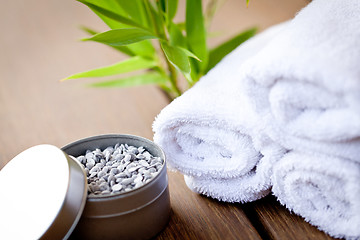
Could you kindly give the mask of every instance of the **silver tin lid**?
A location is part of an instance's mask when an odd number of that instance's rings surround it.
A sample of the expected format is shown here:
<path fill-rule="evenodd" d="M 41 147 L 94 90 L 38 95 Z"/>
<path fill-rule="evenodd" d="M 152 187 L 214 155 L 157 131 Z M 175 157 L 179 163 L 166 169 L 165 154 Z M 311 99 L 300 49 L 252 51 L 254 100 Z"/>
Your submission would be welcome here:
<path fill-rule="evenodd" d="M 68 238 L 78 222 L 83 211 L 87 196 L 87 186 L 86 177 L 80 165 L 74 160 L 57 147 L 50 145 L 39 145 L 30 148 L 24 151 L 11 160 L 0 172 L 0 224 L 1 228 L 0 235 L 0 239 L 59 239 Z"/>

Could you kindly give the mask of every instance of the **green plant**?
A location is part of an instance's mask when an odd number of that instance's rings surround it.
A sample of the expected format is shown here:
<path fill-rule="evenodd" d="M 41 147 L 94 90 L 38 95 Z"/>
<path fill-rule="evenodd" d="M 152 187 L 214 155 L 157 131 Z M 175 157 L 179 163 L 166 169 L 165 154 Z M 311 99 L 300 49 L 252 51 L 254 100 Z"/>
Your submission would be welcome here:
<path fill-rule="evenodd" d="M 111 30 L 99 33 L 88 28 L 82 28 L 92 36 L 82 40 L 87 41 L 94 41 L 105 44 L 129 56 L 126 60 L 107 66 L 69 76 L 62 80 L 92 77 L 105 77 L 140 70 L 147 70 L 133 76 L 99 82 L 89 85 L 95 87 L 123 87 L 147 84 L 156 84 L 161 87 L 171 100 L 183 93 L 179 86 L 179 72 L 186 78 L 186 89 L 191 87 L 226 55 L 243 42 L 253 36 L 257 32 L 255 28 L 248 29 L 216 47 L 208 50 L 207 41 L 207 32 L 205 27 L 212 17 L 215 11 L 217 0 L 210 1 L 207 11 L 203 15 L 202 0 L 186 0 L 185 23 L 175 23 L 173 19 L 177 12 L 178 0 L 77 0 L 86 5 L 94 12 L 109 26 Z"/>

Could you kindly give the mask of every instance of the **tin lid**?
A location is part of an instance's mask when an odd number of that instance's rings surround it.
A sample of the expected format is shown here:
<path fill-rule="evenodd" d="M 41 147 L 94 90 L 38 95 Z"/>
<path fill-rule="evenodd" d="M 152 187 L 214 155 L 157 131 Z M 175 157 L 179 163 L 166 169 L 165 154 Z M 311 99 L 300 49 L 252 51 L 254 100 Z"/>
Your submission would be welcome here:
<path fill-rule="evenodd" d="M 39 145 L 30 148 L 24 151 L 11 160 L 0 172 L 0 224 L 1 228 L 0 235 L 0 239 L 59 239 L 68 238 L 78 222 L 83 211 L 87 196 L 87 186 L 86 177 L 80 165 L 74 160 L 57 147 L 50 145 Z"/>

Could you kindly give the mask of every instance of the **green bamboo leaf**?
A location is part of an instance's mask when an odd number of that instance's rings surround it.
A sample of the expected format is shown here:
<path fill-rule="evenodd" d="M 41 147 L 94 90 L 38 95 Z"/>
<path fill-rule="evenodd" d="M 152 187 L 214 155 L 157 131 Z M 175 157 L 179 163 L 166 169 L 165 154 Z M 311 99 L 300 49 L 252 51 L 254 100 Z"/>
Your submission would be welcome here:
<path fill-rule="evenodd" d="M 129 17 L 138 23 L 144 26 L 148 27 L 150 26 L 147 21 L 146 16 L 146 12 L 143 4 L 143 0 L 117 0 L 117 2 L 121 7 L 127 14 Z"/>
<path fill-rule="evenodd" d="M 152 24 L 148 18 L 144 3 L 144 0 L 116 0 L 119 5 L 125 11 L 124 16 L 128 16 L 133 20 L 146 28 L 151 30 L 152 34 L 156 32 Z M 146 40 L 127 46 L 134 54 L 148 58 L 152 58 L 153 59 L 156 53 L 155 49 L 150 41 Z"/>
<path fill-rule="evenodd" d="M 176 15 L 178 3 L 178 0 L 165 0 L 166 13 L 168 17 L 168 20 L 171 21 L 174 17 Z"/>
<path fill-rule="evenodd" d="M 95 12 L 99 13 L 102 15 L 106 16 L 106 17 L 124 24 L 134 27 L 135 27 L 150 31 L 146 27 L 132 20 L 117 13 L 112 10 L 109 10 L 103 7 L 98 6 L 94 4 L 87 0 L 76 0 L 86 5 Z M 109 1 L 105 1 L 103 2 L 107 2 Z"/>
<path fill-rule="evenodd" d="M 180 71 L 184 73 L 185 74 L 189 74 L 191 70 L 189 61 L 188 56 L 182 49 L 170 45 L 165 42 L 161 42 L 161 47 L 164 52 L 166 57 L 171 64 Z"/>
<path fill-rule="evenodd" d="M 160 10 L 165 13 L 166 11 L 166 0 L 158 0 L 157 2 L 159 9 Z"/>
<path fill-rule="evenodd" d="M 100 33 L 93 36 L 92 37 L 83 39 L 84 41 L 88 41 L 89 40 L 98 42 L 106 44 L 112 46 L 121 46 L 130 44 L 142 41 L 148 39 L 154 39 L 158 38 L 151 33 L 147 31 L 137 28 L 124 28 L 122 29 L 118 29 L 110 30 L 106 32 Z"/>
<path fill-rule="evenodd" d="M 155 67 L 158 64 L 153 60 L 146 59 L 139 56 L 135 56 L 135 57 L 130 58 L 121 62 L 108 66 L 103 67 L 80 73 L 75 74 L 68 77 L 62 80 L 63 81 L 70 79 L 84 78 L 91 77 L 102 77 L 114 75 L 144 69 Z"/>
<path fill-rule="evenodd" d="M 98 33 L 99 32 L 95 30 L 85 26 L 79 26 L 79 28 L 90 35 L 94 35 Z"/>
<path fill-rule="evenodd" d="M 150 1 L 145 1 L 145 5 L 147 12 L 149 15 L 148 17 L 152 23 L 153 28 L 155 32 L 156 32 L 158 36 L 164 36 L 163 19 L 163 13 L 161 9 L 157 4 L 158 8 L 157 10 L 153 5 L 152 5 Z"/>
<path fill-rule="evenodd" d="M 92 4 L 88 7 L 106 23 L 111 29 L 115 29 L 125 27 L 129 27 L 129 25 L 124 24 L 118 21 L 108 17 L 96 10 L 98 8 L 94 8 L 90 6 L 94 5 L 103 9 L 117 13 L 117 14 L 125 16 L 127 14 L 126 13 L 120 6 L 116 1 L 107 1 L 89 0 L 85 0 L 84 2 L 80 2 L 86 5 L 85 3 Z"/>
<path fill-rule="evenodd" d="M 207 72 L 212 68 L 224 57 L 232 51 L 238 46 L 253 36 L 254 36 L 257 30 L 256 28 L 252 28 L 242 32 L 234 37 L 223 43 L 211 50 L 209 56 L 209 60 L 208 65 L 206 71 Z"/>
<path fill-rule="evenodd" d="M 178 22 L 180 23 L 176 23 L 176 24 L 181 31 L 186 31 L 186 26 L 185 22 Z"/>
<path fill-rule="evenodd" d="M 136 54 L 127 46 L 109 46 L 129 56 L 132 56 L 137 55 L 144 56 L 141 54 Z M 99 32 L 88 27 L 84 26 L 80 26 L 80 30 L 81 28 L 82 30 L 90 35 L 94 35 L 99 33 Z M 143 53 L 143 51 L 140 52 Z"/>
<path fill-rule="evenodd" d="M 149 72 L 151 73 L 147 73 L 139 75 L 127 77 L 120 79 L 113 80 L 102 82 L 94 83 L 89 85 L 89 86 L 94 87 L 126 87 L 143 85 L 150 84 L 164 84 L 168 81 L 167 77 L 157 72 Z"/>
<path fill-rule="evenodd" d="M 147 58 L 154 59 L 155 53 L 156 53 L 154 48 L 152 44 L 149 40 L 144 40 L 146 41 L 142 41 L 125 46 L 117 46 L 120 47 L 125 47 L 129 49 L 130 51 L 134 53 L 133 56 L 136 55 L 141 56 Z"/>
<path fill-rule="evenodd" d="M 133 26 L 130 18 L 130 23 L 128 18 L 123 16 L 128 16 L 128 14 L 120 5 L 117 1 L 106 1 L 90 0 L 86 0 L 91 10 L 97 14 L 111 29 L 128 28 Z M 118 50 L 130 56 L 138 55 L 149 58 L 153 58 L 155 54 L 155 49 L 150 41 L 143 41 L 127 46 L 121 46 L 113 47 Z M 105 15 L 101 13 L 108 13 L 110 10 L 110 17 L 105 16 Z M 138 23 L 134 24 L 139 27 L 145 25 Z M 103 9 L 108 10 L 100 12 L 95 9 Z M 101 8 L 92 7 L 94 5 Z M 125 25 L 124 22 L 129 23 Z M 132 1 L 125 1 L 128 2 L 134 2 Z M 113 15 L 115 14 L 120 16 Z M 141 10 L 141 8 L 138 9 Z"/>
<path fill-rule="evenodd" d="M 117 50 L 129 56 L 134 56 L 139 54 L 135 54 L 128 46 L 110 46 Z"/>
<path fill-rule="evenodd" d="M 128 28 L 134 25 L 138 27 L 143 28 L 143 24 L 131 22 L 132 20 L 127 18 L 128 14 L 120 5 L 117 1 L 108 1 L 88 0 L 84 1 L 85 5 L 85 1 L 90 8 L 90 9 L 94 11 L 111 29 Z M 128 46 L 119 46 L 113 47 L 118 50 L 130 56 L 139 55 L 144 57 L 153 58 L 155 54 L 155 49 L 150 41 L 144 41 Z M 134 1 L 123 1 L 129 3 Z M 139 11 L 144 7 L 140 7 Z M 103 14 L 111 14 L 107 16 Z"/>
<path fill-rule="evenodd" d="M 190 71 L 191 83 L 189 80 L 189 86 L 191 87 L 195 82 L 199 80 L 202 75 L 197 73 L 199 72 L 198 67 L 196 64 L 196 61 L 194 59 L 190 59 L 190 61 L 191 73 Z"/>
<path fill-rule="evenodd" d="M 200 60 L 195 54 L 188 50 L 184 48 L 180 47 L 178 48 L 183 51 L 188 57 L 193 58 L 200 62 L 201 62 L 201 58 Z"/>
<path fill-rule="evenodd" d="M 179 46 L 185 48 L 187 43 L 186 44 L 186 39 L 183 35 L 181 31 L 177 25 L 172 22 L 170 22 L 169 27 L 170 45 L 175 46 Z"/>
<path fill-rule="evenodd" d="M 205 70 L 207 64 L 208 54 L 206 43 L 206 33 L 202 11 L 202 0 L 186 0 L 186 28 L 187 38 L 189 46 L 189 50 L 190 50 L 197 56 L 202 60 L 202 63 L 197 63 L 200 71 Z"/>

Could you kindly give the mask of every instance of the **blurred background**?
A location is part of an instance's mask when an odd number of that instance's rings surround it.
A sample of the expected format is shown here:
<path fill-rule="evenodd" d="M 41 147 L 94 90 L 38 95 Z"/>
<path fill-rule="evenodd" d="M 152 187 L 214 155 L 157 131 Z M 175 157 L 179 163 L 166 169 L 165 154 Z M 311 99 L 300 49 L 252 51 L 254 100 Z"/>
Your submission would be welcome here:
<path fill-rule="evenodd" d="M 83 86 L 90 80 L 71 80 L 60 83 L 59 80 L 74 73 L 112 64 L 124 58 L 117 52 L 103 45 L 92 42 L 82 42 L 78 40 L 87 35 L 78 28 L 81 24 L 100 31 L 108 30 L 104 23 L 85 6 L 73 0 L 14 0 L 10 1 L 0 0 L 1 31 L 0 37 L 0 169 L 13 157 L 28 147 L 43 143 L 53 144 L 59 147 L 78 139 L 94 135 L 109 133 L 129 133 L 152 139 L 151 125 L 155 117 L 169 102 L 159 89 L 153 86 L 146 86 L 131 88 L 94 89 Z M 251 0 L 248 9 L 245 0 L 223 0 L 212 22 L 211 31 L 215 37 L 210 39 L 209 46 L 213 46 L 247 28 L 257 26 L 260 31 L 269 26 L 291 18 L 309 1 L 301 0 Z M 185 0 L 179 0 L 180 9 L 176 18 L 183 19 Z"/>

